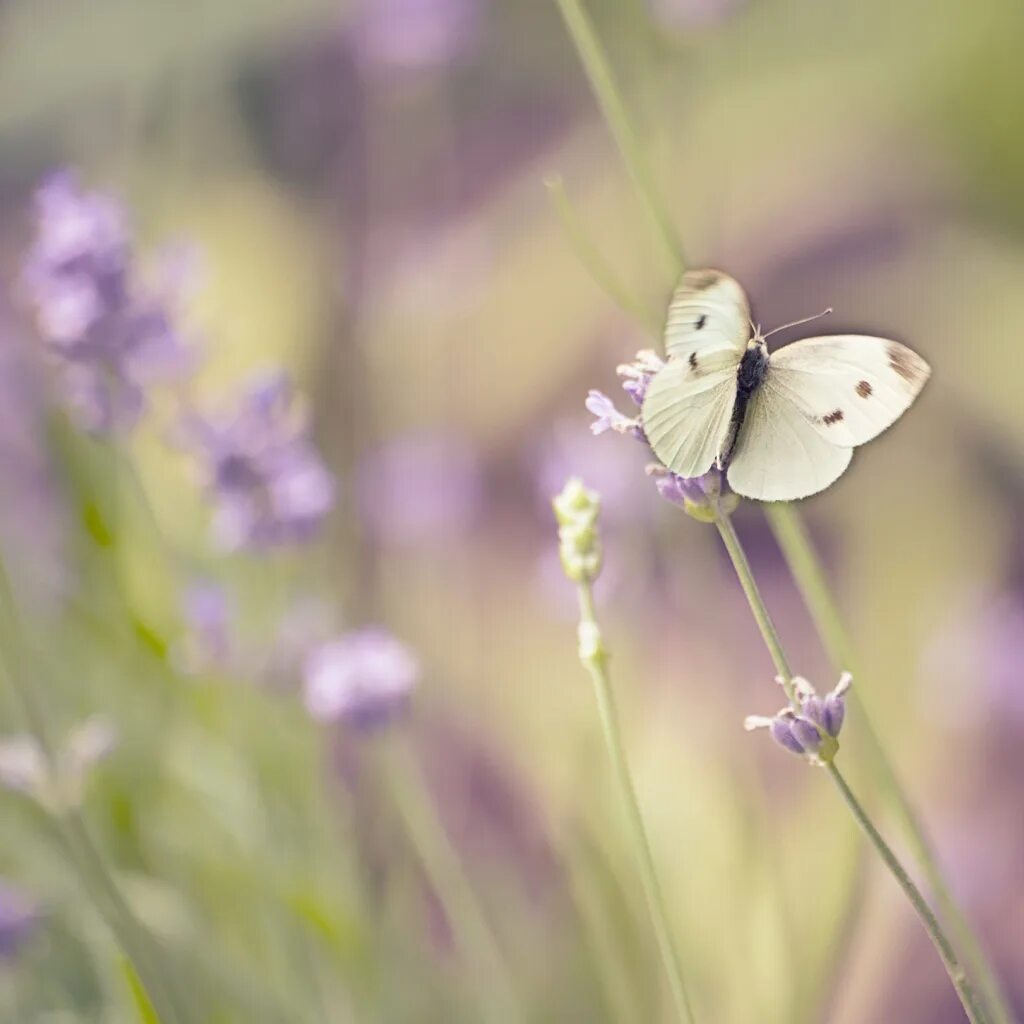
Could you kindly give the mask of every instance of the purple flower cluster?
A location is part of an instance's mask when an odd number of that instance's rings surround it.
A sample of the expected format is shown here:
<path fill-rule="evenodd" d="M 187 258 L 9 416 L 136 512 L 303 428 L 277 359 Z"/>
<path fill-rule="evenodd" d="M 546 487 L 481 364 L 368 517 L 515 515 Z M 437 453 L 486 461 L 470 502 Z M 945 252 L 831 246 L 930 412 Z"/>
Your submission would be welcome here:
<path fill-rule="evenodd" d="M 823 698 L 819 698 L 811 684 L 801 677 L 795 677 L 792 681 L 796 696 L 796 702 L 785 707 L 772 717 L 748 716 L 744 723 L 747 731 L 766 727 L 775 741 L 786 749 L 820 764 L 831 761 L 838 749 L 838 739 L 845 717 L 845 694 L 852 682 L 850 674 L 844 672 L 835 688 Z M 784 680 L 777 678 L 781 686 Z"/>
<path fill-rule="evenodd" d="M 379 627 L 368 627 L 324 644 L 313 650 L 306 660 L 304 668 L 304 692 L 306 708 L 313 718 L 325 722 L 342 722 L 362 731 L 371 731 L 387 723 L 403 710 L 420 676 L 420 666 L 414 654 L 390 633 Z"/>
<path fill-rule="evenodd" d="M 701 477 L 685 478 L 673 473 L 659 463 L 652 463 L 647 468 L 647 474 L 653 478 L 659 494 L 666 500 L 680 507 L 699 520 L 709 520 L 718 504 L 725 503 L 726 511 L 731 511 L 739 499 L 726 488 L 724 474 L 715 467 Z M 590 427 L 593 434 L 599 435 L 611 430 L 620 434 L 629 434 L 647 444 L 640 416 L 630 417 L 621 412 L 607 395 L 597 390 L 590 390 L 586 400 L 586 408 L 595 418 Z M 621 365 L 616 369 L 624 390 L 638 407 L 642 406 L 647 389 L 654 376 L 664 365 L 664 361 L 651 350 L 640 350 L 633 362 Z"/>
<path fill-rule="evenodd" d="M 38 904 L 20 889 L 0 879 L 0 961 L 11 960 L 31 938 L 38 926 L 40 915 Z"/>
<path fill-rule="evenodd" d="M 70 171 L 52 175 L 37 191 L 35 199 L 35 237 L 24 266 L 24 286 L 33 307 L 38 330 L 60 366 L 62 383 L 73 417 L 84 429 L 98 433 L 133 427 L 144 411 L 146 387 L 155 380 L 179 374 L 186 365 L 186 349 L 173 321 L 182 275 L 166 273 L 161 288 L 149 289 L 138 280 L 126 216 L 120 205 L 108 195 L 83 191 Z"/>
<path fill-rule="evenodd" d="M 307 420 L 294 401 L 293 390 L 284 375 L 277 373 L 256 378 L 248 385 L 235 409 L 223 414 L 192 417 L 185 430 L 203 464 L 205 481 L 214 505 L 214 534 L 221 547 L 227 550 L 247 549 L 260 550 L 310 539 L 334 504 L 335 483 L 309 438 Z"/>

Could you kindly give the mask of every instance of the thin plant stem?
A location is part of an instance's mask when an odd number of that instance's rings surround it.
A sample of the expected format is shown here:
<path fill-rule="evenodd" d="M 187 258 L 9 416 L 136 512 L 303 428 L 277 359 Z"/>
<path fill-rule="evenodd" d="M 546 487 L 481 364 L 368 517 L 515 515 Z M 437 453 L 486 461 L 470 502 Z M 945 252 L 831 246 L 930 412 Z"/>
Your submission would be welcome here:
<path fill-rule="evenodd" d="M 93 844 L 76 810 L 52 810 L 47 808 L 62 849 L 74 867 L 96 908 L 107 923 L 124 954 L 131 962 L 162 1022 L 169 1024 L 186 1021 L 187 1017 L 179 1009 L 174 991 L 160 966 L 160 957 L 153 955 L 151 938 L 122 895 L 102 856 Z M 56 779 L 59 770 L 57 750 L 42 705 L 25 676 L 25 646 L 21 637 L 16 605 L 5 568 L 0 561 L 0 669 L 21 710 L 30 734 L 42 752 L 48 772 Z"/>
<path fill-rule="evenodd" d="M 669 921 L 664 898 L 638 798 L 629 768 L 618 720 L 606 655 L 601 644 L 597 643 L 595 649 L 580 654 L 591 676 L 607 750 L 627 820 L 628 830 L 635 849 L 641 882 L 663 964 L 669 983 L 677 1019 L 693 1024 L 695 1019 L 682 972 L 680 959 Z M 585 581 L 578 583 L 581 633 L 599 637 L 591 584 Z"/>
<path fill-rule="evenodd" d="M 971 1024 L 986 1024 L 988 1019 L 947 935 L 919 890 L 849 788 L 835 764 L 828 763 L 829 773 L 847 806 L 914 908 L 943 963 Z M 790 701 L 795 705 L 797 701 L 790 667 L 779 636 L 758 588 L 731 518 L 719 510 L 715 521 L 760 631 Z"/>
<path fill-rule="evenodd" d="M 619 151 L 630 178 L 655 230 L 667 266 L 676 277 L 684 264 L 681 245 L 626 107 L 613 77 L 607 55 L 580 0 L 556 0 L 562 16 L 592 90 Z"/>
<path fill-rule="evenodd" d="M 469 966 L 479 991 L 479 999 L 484 1017 L 496 1024 L 512 1024 L 526 1020 L 526 1014 L 519 1006 L 515 988 L 499 943 L 468 879 L 459 854 L 434 809 L 435 802 L 403 737 L 384 737 L 381 742 L 385 748 L 384 780 L 417 857 L 452 929 L 457 947 Z"/>
<path fill-rule="evenodd" d="M 850 789 L 845 779 L 833 761 L 827 765 L 827 770 L 847 806 L 916 911 L 938 952 L 955 987 L 970 1021 L 974 1024 L 982 1024 L 988 1019 L 945 932 L 920 891 L 873 823 L 865 810 Z"/>
<path fill-rule="evenodd" d="M 614 271 L 592 240 L 567 194 L 562 178 L 556 174 L 545 179 L 545 184 L 554 208 L 576 257 L 598 287 L 622 309 L 655 334 L 660 334 L 661 316 L 645 306 L 623 285 Z"/>
<path fill-rule="evenodd" d="M 973 928 L 959 907 L 942 872 L 932 842 L 905 789 L 873 725 L 862 695 L 853 690 L 850 694 L 854 701 L 867 749 L 861 761 L 873 776 L 876 785 L 898 815 L 941 913 L 953 933 L 955 944 L 962 952 L 972 974 L 979 978 L 982 991 L 995 1024 L 1013 1024 L 1014 1016 L 994 970 Z M 858 671 L 852 643 L 805 525 L 797 509 L 786 503 L 772 503 L 765 506 L 765 514 L 834 668 L 838 671 L 850 671 L 857 679 Z"/>

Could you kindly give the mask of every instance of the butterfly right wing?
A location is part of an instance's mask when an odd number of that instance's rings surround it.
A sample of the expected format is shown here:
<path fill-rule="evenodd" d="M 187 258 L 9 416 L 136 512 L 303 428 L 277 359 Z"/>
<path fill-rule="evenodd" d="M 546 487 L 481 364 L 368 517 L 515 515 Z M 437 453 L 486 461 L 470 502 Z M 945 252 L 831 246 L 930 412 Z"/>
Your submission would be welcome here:
<path fill-rule="evenodd" d="M 725 348 L 735 350 L 739 361 L 751 335 L 749 304 L 742 288 L 732 277 L 718 270 L 693 270 L 683 274 L 670 302 L 665 333 L 666 358 L 678 358 L 688 362 L 695 357 L 699 364 L 702 353 Z"/>
<path fill-rule="evenodd" d="M 641 411 L 641 421 L 649 444 L 661 462 L 675 473 L 684 477 L 697 477 L 709 471 L 728 440 L 737 391 L 737 369 L 739 358 L 731 349 L 720 349 L 710 353 L 704 352 L 696 368 L 687 360 L 673 356 L 648 384 Z"/>
<path fill-rule="evenodd" d="M 770 366 L 762 383 L 750 400 L 727 470 L 727 479 L 732 489 L 742 496 L 763 501 L 787 501 L 800 499 L 822 491 L 842 475 L 852 459 L 853 447 L 836 444 L 821 434 L 812 417 L 796 399 L 793 393 L 777 375 L 774 380 Z"/>

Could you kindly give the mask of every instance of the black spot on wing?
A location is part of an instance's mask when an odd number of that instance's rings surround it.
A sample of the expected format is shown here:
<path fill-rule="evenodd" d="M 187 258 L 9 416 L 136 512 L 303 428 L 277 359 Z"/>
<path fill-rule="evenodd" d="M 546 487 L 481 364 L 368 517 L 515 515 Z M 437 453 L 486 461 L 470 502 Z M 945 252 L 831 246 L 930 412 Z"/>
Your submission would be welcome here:
<path fill-rule="evenodd" d="M 842 421 L 844 418 L 844 413 L 842 409 L 836 409 L 824 416 L 822 422 L 826 425 L 830 426 Z"/>
<path fill-rule="evenodd" d="M 696 371 L 698 367 L 698 360 L 697 356 L 695 352 L 691 352 L 689 356 L 689 365 L 692 370 Z"/>
<path fill-rule="evenodd" d="M 870 382 L 866 380 L 860 380 L 856 386 L 856 392 L 859 397 L 866 399 L 870 397 L 873 392 L 873 388 Z"/>
<path fill-rule="evenodd" d="M 707 314 L 701 314 L 698 318 L 695 324 L 695 329 L 699 330 L 703 329 L 706 324 L 708 319 Z"/>

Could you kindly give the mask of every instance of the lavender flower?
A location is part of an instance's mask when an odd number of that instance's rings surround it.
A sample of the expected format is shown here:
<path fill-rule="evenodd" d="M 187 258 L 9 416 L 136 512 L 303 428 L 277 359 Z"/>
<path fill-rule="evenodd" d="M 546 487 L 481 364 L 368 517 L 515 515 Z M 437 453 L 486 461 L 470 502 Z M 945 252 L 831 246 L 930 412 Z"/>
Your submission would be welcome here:
<path fill-rule="evenodd" d="M 181 372 L 186 363 L 186 349 L 174 324 L 173 311 L 183 279 L 178 274 L 166 274 L 162 289 L 147 289 L 138 280 L 126 217 L 122 208 L 108 195 L 84 192 L 69 171 L 49 177 L 36 192 L 36 236 L 25 262 L 23 280 L 42 337 L 59 366 L 62 385 L 73 417 L 85 429 L 98 433 L 133 427 L 145 408 L 145 388 L 154 381 Z"/>
<path fill-rule="evenodd" d="M 234 411 L 217 416 L 195 417 L 186 425 L 186 435 L 192 439 L 203 464 L 207 487 L 214 503 L 214 537 L 225 550 L 249 549 L 258 550 L 307 540 L 314 536 L 335 501 L 335 483 L 309 438 L 307 419 L 295 408 L 291 386 L 281 373 L 252 380 Z"/>
<path fill-rule="evenodd" d="M 587 410 L 595 417 L 595 421 L 589 425 L 593 435 L 599 435 L 610 429 L 620 433 L 635 433 L 641 429 L 637 419 L 628 417 L 619 411 L 612 400 L 601 391 L 592 389 L 588 393 L 585 405 Z"/>
<path fill-rule="evenodd" d="M 7 961 L 13 959 L 24 945 L 30 940 L 37 928 L 40 916 L 38 904 L 22 890 L 0 879 L 0 961 Z"/>
<path fill-rule="evenodd" d="M 749 731 L 760 728 L 767 728 L 775 742 L 796 754 L 807 757 L 813 763 L 823 764 L 832 760 L 839 749 L 838 738 L 845 718 L 845 694 L 853 681 L 849 673 L 843 673 L 836 687 L 824 698 L 819 698 L 810 683 L 801 677 L 795 677 L 792 681 L 796 696 L 796 702 L 785 707 L 772 717 L 748 716 L 743 726 Z M 782 686 L 781 676 L 775 680 Z"/>
<path fill-rule="evenodd" d="M 373 730 L 389 722 L 406 706 L 410 693 L 419 680 L 420 666 L 412 652 L 384 628 L 368 627 L 322 645 L 308 656 L 304 668 L 304 693 L 306 709 L 313 718 L 325 722 L 343 722 L 361 731 Z"/>
<path fill-rule="evenodd" d="M 654 479 L 657 490 L 664 499 L 682 508 L 692 517 L 704 522 L 711 522 L 719 512 L 731 513 L 738 503 L 739 498 L 728 489 L 724 474 L 716 467 L 700 477 L 685 478 L 673 473 L 666 467 L 657 462 L 647 466 L 646 473 Z M 590 429 L 597 436 L 610 429 L 622 434 L 628 433 L 647 443 L 640 417 L 630 418 L 619 411 L 609 397 L 600 391 L 590 390 L 585 406 L 596 418 Z M 651 350 L 640 350 L 632 362 L 620 365 L 617 369 L 623 388 L 638 407 L 642 405 L 648 386 L 655 375 L 666 363 Z"/>

